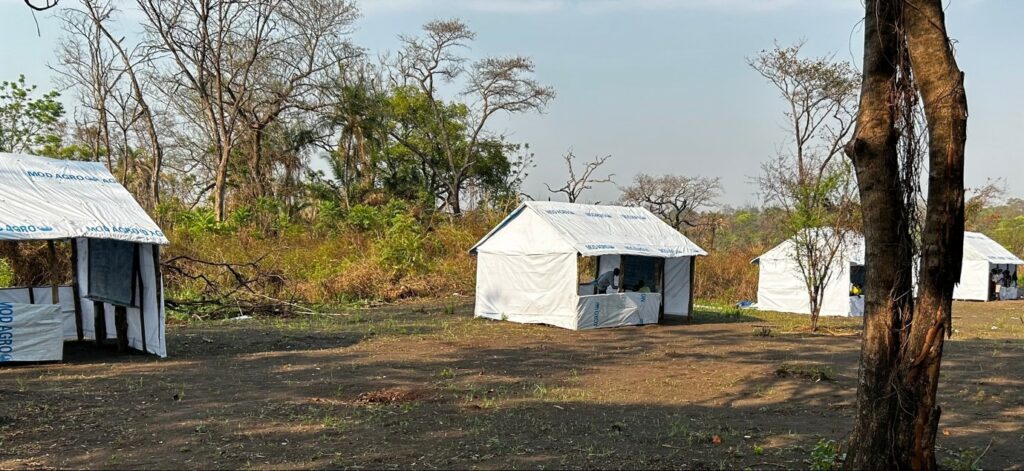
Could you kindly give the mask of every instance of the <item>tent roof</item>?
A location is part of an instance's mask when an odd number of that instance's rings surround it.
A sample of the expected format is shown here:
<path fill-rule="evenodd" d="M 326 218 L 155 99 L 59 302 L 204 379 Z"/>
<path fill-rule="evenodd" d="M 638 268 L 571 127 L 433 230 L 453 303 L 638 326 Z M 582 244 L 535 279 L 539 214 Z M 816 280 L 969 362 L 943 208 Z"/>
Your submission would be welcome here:
<path fill-rule="evenodd" d="M 974 260 L 983 260 L 993 264 L 1001 264 L 1024 265 L 1024 261 L 1010 252 L 998 243 L 981 233 L 973 232 L 965 232 L 964 237 L 964 250 L 965 258 L 969 257 Z"/>
<path fill-rule="evenodd" d="M 131 195 L 102 164 L 93 162 L 71 161 L 19 154 L 0 153 L 0 240 L 46 240 L 80 238 L 110 239 L 164 245 L 170 243 L 162 231 Z"/>
<path fill-rule="evenodd" d="M 865 261 L 865 245 L 863 235 L 853 232 L 845 234 L 845 258 L 853 265 L 864 265 Z M 795 243 L 795 236 L 784 241 L 750 262 L 755 264 L 763 260 L 792 260 Z M 822 240 L 831 237 L 832 228 L 817 228 L 815 229 L 804 229 L 804 231 L 823 231 Z"/>
<path fill-rule="evenodd" d="M 470 250 L 472 254 L 485 247 L 494 235 L 513 224 L 527 210 L 539 217 L 531 219 L 555 230 L 559 237 L 582 255 L 587 256 L 614 254 L 649 256 L 667 258 L 707 255 L 705 251 L 646 209 L 637 207 L 593 205 L 553 202 L 530 201 L 522 204 L 493 229 Z M 525 243 L 536 246 L 539 254 L 556 250 L 550 240 L 532 240 Z M 531 218 L 522 218 L 525 222 Z"/>

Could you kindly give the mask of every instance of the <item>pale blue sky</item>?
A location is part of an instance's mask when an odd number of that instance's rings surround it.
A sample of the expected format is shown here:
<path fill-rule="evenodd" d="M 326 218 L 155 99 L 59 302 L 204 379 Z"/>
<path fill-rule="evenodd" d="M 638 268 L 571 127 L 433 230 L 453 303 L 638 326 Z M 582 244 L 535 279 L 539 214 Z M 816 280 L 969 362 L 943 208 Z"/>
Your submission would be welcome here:
<path fill-rule="evenodd" d="M 415 33 L 421 24 L 433 18 L 460 17 L 478 33 L 471 55 L 525 54 L 535 58 L 539 80 L 554 86 L 558 94 L 544 115 L 528 115 L 496 120 L 492 129 L 530 144 L 538 162 L 525 187 L 536 198 L 546 198 L 543 182 L 555 184 L 564 180 L 560 155 L 571 147 L 580 158 L 611 154 L 607 168 L 622 185 L 638 172 L 691 174 L 723 178 L 725 204 L 757 203 L 756 188 L 749 180 L 786 137 L 782 127 L 783 104 L 775 91 L 745 65 L 745 58 L 772 46 L 773 40 L 786 44 L 805 38 L 807 53 L 836 53 L 837 58 L 860 63 L 862 35 L 859 24 L 863 11 L 858 0 L 363 0 L 354 41 L 373 52 L 396 48 L 399 33 Z M 967 186 L 980 186 L 989 178 L 1004 178 L 1009 194 L 1024 197 L 1024 152 L 1018 140 L 1024 131 L 1024 51 L 1024 31 L 1017 24 L 1024 15 L 1024 0 L 950 0 L 947 12 L 948 29 L 957 42 L 958 60 L 966 75 L 970 111 L 967 174 Z M 51 73 L 47 68 L 60 32 L 56 24 L 40 14 L 41 37 L 36 35 L 32 17 L 20 0 L 0 0 L 0 79 L 11 79 L 24 72 L 30 80 L 48 86 Z M 612 201 L 618 190 L 606 184 L 585 195 L 588 200 Z"/>

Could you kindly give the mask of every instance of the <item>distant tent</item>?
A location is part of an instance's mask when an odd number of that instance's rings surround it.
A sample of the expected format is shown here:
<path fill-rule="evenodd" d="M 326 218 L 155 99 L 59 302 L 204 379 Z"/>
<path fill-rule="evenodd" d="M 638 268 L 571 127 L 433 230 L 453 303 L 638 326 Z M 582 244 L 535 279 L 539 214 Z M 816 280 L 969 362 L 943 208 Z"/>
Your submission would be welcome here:
<path fill-rule="evenodd" d="M 795 260 L 796 241 L 792 237 L 751 261 L 759 266 L 759 272 L 757 296 L 757 306 L 758 310 L 811 314 L 810 302 L 803 276 L 799 266 Z M 863 285 L 864 255 L 864 240 L 862 235 L 852 233 L 847 235 L 830 268 L 830 277 L 825 285 L 820 315 L 829 316 L 856 316 L 863 315 L 863 296 L 850 296 L 851 281 L 856 280 Z M 808 230 L 831 231 L 830 227 Z M 823 240 L 829 236 L 822 236 Z"/>
<path fill-rule="evenodd" d="M 159 260 L 159 247 L 169 243 L 163 232 L 112 174 L 101 163 L 59 160 L 27 155 L 0 153 L 0 240 L 19 242 L 33 241 L 70 242 L 73 284 L 64 286 L 43 285 L 0 289 L 0 302 L 21 305 L 59 305 L 58 336 L 66 340 L 117 339 L 120 345 L 166 357 L 164 302 Z"/>
<path fill-rule="evenodd" d="M 605 206 L 533 201 L 522 204 L 473 247 L 470 252 L 477 255 L 476 316 L 525 323 L 542 323 L 575 330 L 603 327 L 657 323 L 662 315 L 689 316 L 692 310 L 692 280 L 695 256 L 707 255 L 702 249 L 646 209 L 634 207 Z M 578 264 L 580 257 L 596 257 L 594 277 L 620 267 L 621 274 L 618 284 L 633 292 L 597 293 L 592 282 L 579 280 Z"/>
<path fill-rule="evenodd" d="M 1012 274 L 1016 272 L 1019 265 L 1024 265 L 1023 261 L 996 242 L 983 234 L 974 232 L 966 232 L 964 239 L 963 265 L 959 284 L 954 288 L 954 299 L 965 300 L 986 301 L 991 299 L 990 295 L 994 295 L 991 283 L 993 269 L 1006 270 Z"/>

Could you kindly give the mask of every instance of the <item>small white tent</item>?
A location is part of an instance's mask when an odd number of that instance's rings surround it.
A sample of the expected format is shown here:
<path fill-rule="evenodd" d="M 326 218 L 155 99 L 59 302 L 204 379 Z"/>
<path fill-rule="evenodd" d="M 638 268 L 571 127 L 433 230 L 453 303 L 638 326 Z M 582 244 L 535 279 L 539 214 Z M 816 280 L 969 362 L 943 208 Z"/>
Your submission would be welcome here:
<path fill-rule="evenodd" d="M 521 205 L 473 247 L 470 252 L 477 255 L 476 316 L 525 323 L 542 323 L 575 330 L 603 327 L 657 323 L 662 314 L 688 316 L 692 310 L 692 277 L 695 257 L 707 253 L 644 208 L 548 202 L 528 202 Z M 647 277 L 646 283 L 652 292 L 624 292 L 609 294 L 594 294 L 593 284 L 578 283 L 578 260 L 579 256 L 599 258 L 596 264 L 598 274 L 620 267 L 622 273 L 620 285 L 627 286 Z"/>
<path fill-rule="evenodd" d="M 159 260 L 159 247 L 170 243 L 157 225 L 101 163 L 59 160 L 27 155 L 0 153 L 0 241 L 49 241 L 51 255 L 56 256 L 54 242 L 70 241 L 73 283 L 68 286 L 34 286 L 0 289 L 0 302 L 22 304 L 48 304 L 61 306 L 62 335 L 66 340 L 117 339 L 118 345 L 151 353 L 162 357 L 166 356 L 164 300 Z"/>
<path fill-rule="evenodd" d="M 1011 273 L 1015 273 L 1017 266 L 1024 265 L 1023 261 L 996 242 L 983 234 L 974 232 L 966 232 L 964 236 L 964 248 L 962 269 L 959 283 L 954 290 L 954 299 L 965 300 L 986 301 L 992 298 L 995 293 L 991 282 L 993 269 L 1007 270 Z M 1018 296 L 1007 296 L 1006 293 L 1017 291 L 1012 289 L 1002 293 L 1004 297 L 1015 298 Z"/>
<path fill-rule="evenodd" d="M 795 259 L 796 243 L 792 237 L 752 261 L 759 266 L 759 273 L 757 297 L 757 306 L 759 310 L 810 314 L 810 302 L 802 273 Z M 821 316 L 858 316 L 863 314 L 863 300 L 861 296 L 850 296 L 851 276 L 858 275 L 864 264 L 864 238 L 858 234 L 848 234 L 837 253 L 829 270 L 830 274 L 822 297 Z"/>

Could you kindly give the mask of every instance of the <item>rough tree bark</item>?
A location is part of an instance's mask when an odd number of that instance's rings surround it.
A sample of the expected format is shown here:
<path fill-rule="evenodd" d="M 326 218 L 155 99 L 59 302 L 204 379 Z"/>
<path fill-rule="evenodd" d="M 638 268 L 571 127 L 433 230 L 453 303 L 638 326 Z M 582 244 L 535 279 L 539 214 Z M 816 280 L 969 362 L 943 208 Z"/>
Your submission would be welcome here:
<path fill-rule="evenodd" d="M 860 110 L 855 135 L 846 149 L 856 168 L 863 206 L 867 269 L 865 319 L 858 389 L 858 410 L 845 466 L 850 469 L 936 469 L 935 440 L 940 412 L 936 400 L 944 336 L 949 334 L 952 289 L 960 274 L 963 234 L 963 167 L 966 136 L 966 103 L 962 75 L 956 64 L 946 31 L 941 0 L 870 0 L 866 3 L 864 72 Z M 909 55 L 909 64 L 925 107 L 929 137 L 929 169 L 927 210 L 921 237 L 922 248 L 917 306 L 915 310 L 912 286 L 913 254 L 912 213 L 907 207 L 907 181 L 901 178 L 897 125 L 898 105 L 895 101 L 898 77 L 911 71 L 899 69 L 903 47 Z"/>

